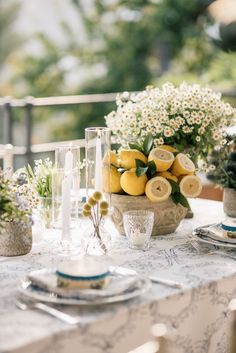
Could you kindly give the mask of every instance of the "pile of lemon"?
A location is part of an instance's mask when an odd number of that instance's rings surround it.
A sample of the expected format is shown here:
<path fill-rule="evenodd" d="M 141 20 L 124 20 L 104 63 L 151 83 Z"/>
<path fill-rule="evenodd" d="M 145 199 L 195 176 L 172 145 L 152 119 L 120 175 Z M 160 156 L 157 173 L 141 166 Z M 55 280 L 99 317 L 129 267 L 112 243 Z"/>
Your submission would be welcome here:
<path fill-rule="evenodd" d="M 125 193 L 134 196 L 146 195 L 152 202 L 161 202 L 167 200 L 173 192 L 173 185 L 177 185 L 179 191 L 184 197 L 189 198 L 197 197 L 201 193 L 202 187 L 201 180 L 196 174 L 196 169 L 194 164 L 190 158 L 184 153 L 180 153 L 171 146 L 163 145 L 151 150 L 147 157 L 141 151 L 133 149 L 128 150 L 124 149 L 120 151 L 118 155 L 111 151 L 105 156 L 103 163 L 103 187 L 105 192 L 117 193 L 120 194 Z M 155 163 L 155 174 L 149 178 L 146 173 L 139 176 L 137 174 L 137 160 L 145 166 L 152 161 Z"/>

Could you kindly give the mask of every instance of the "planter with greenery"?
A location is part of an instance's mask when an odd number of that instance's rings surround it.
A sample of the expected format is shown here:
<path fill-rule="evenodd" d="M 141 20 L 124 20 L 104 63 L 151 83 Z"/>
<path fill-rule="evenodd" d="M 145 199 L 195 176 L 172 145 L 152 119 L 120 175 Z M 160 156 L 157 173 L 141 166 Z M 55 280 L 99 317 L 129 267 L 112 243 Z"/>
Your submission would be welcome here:
<path fill-rule="evenodd" d="M 22 192 L 21 187 L 8 180 L 5 179 L 2 171 L 0 171 L 0 256 L 12 256 L 23 255 L 31 251 L 32 243 L 32 230 L 31 226 L 32 224 L 30 214 L 30 206 L 27 202 L 26 197 L 26 193 L 23 197 L 20 195 Z"/>
<path fill-rule="evenodd" d="M 208 166 L 207 175 L 208 179 L 214 182 L 215 184 L 224 189 L 223 198 L 224 211 L 227 215 L 232 217 L 236 217 L 236 136 L 227 136 L 227 143 L 223 148 L 216 150 L 209 156 L 208 161 Z"/>

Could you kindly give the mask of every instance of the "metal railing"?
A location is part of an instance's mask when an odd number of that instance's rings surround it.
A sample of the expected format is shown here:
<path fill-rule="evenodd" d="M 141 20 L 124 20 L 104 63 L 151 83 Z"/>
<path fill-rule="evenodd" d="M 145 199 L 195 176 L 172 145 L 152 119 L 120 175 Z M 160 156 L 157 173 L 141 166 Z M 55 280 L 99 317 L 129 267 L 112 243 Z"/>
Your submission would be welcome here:
<path fill-rule="evenodd" d="M 37 98 L 31 97 L 26 97 L 22 99 L 17 99 L 9 97 L 0 98 L 0 109 L 2 110 L 3 124 L 3 144 L 14 144 L 13 137 L 14 115 L 14 110 L 19 108 L 25 110 L 25 121 L 26 137 L 24 146 L 14 146 L 13 153 L 16 155 L 26 156 L 27 160 L 30 161 L 32 154 L 54 151 L 57 146 L 61 144 L 65 144 L 65 142 L 58 142 L 38 144 L 32 144 L 33 114 L 34 109 L 38 107 L 66 106 L 70 105 L 103 103 L 114 102 L 118 93 L 105 93 L 103 94 L 79 95 L 68 96 L 50 97 Z M 222 96 L 230 98 L 236 98 L 236 90 L 229 91 L 224 91 Z M 73 140 L 73 143 L 79 144 L 82 147 L 84 147 L 84 140 Z"/>
<path fill-rule="evenodd" d="M 56 147 L 61 144 L 65 144 L 65 142 L 58 142 L 38 144 L 32 144 L 33 120 L 33 112 L 36 107 L 51 107 L 84 104 L 90 104 L 114 102 L 118 93 L 106 93 L 104 94 L 78 95 L 69 96 L 49 97 L 38 98 L 30 97 L 26 97 L 22 99 L 17 99 L 9 97 L 0 98 L 0 109 L 2 109 L 3 125 L 3 144 L 14 144 L 13 137 L 14 115 L 14 109 L 25 109 L 25 121 L 26 137 L 24 146 L 14 146 L 13 151 L 14 155 L 26 156 L 30 163 L 32 154 L 54 151 Z M 84 140 L 73 140 L 73 144 L 81 145 L 79 146 L 84 148 Z"/>

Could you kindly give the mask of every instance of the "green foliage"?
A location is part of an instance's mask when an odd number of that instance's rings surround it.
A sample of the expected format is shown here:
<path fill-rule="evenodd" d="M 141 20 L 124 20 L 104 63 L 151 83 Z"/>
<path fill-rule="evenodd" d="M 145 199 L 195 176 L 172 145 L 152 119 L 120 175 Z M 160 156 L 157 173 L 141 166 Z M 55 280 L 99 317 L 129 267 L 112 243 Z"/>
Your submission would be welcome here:
<path fill-rule="evenodd" d="M 131 149 L 135 149 L 141 152 L 145 155 L 148 156 L 150 152 L 153 147 L 154 142 L 153 135 L 150 133 L 148 133 L 146 137 L 142 139 L 139 140 L 141 141 L 134 143 L 128 143 L 128 145 L 130 148 Z"/>
<path fill-rule="evenodd" d="M 146 174 L 149 179 L 153 177 L 156 172 L 156 166 L 154 161 L 150 161 L 146 164 L 142 161 L 138 159 L 135 159 L 136 165 L 136 174 L 138 177 L 142 175 Z"/>
<path fill-rule="evenodd" d="M 183 207 L 190 208 L 187 198 L 181 194 L 179 184 L 174 181 L 170 179 L 167 178 L 168 182 L 171 184 L 172 190 L 171 195 L 172 199 L 176 205 L 180 203 Z"/>
<path fill-rule="evenodd" d="M 180 193 L 175 193 L 171 195 L 172 197 L 172 199 L 176 205 L 177 204 L 180 203 L 183 207 L 188 208 L 190 208 L 187 198 Z"/>
<path fill-rule="evenodd" d="M 143 175 L 147 172 L 148 168 L 144 162 L 138 159 L 135 159 L 136 165 L 136 175 L 139 177 Z"/>
<path fill-rule="evenodd" d="M 224 188 L 231 188 L 236 190 L 236 136 L 227 136 L 227 144 L 219 150 L 214 150 L 208 158 L 207 178 L 216 184 Z"/>

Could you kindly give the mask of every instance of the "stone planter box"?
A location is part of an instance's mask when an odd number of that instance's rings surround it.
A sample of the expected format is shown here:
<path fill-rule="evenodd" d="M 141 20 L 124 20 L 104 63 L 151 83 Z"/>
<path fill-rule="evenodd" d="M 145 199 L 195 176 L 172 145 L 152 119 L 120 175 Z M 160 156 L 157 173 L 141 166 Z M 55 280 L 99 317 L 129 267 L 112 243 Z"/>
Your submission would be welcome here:
<path fill-rule="evenodd" d="M 228 188 L 224 188 L 223 197 L 223 207 L 225 214 L 231 217 L 236 217 L 236 192 L 234 189 Z"/>
<path fill-rule="evenodd" d="M 181 221 L 185 216 L 188 209 L 179 204 L 177 205 L 173 202 L 171 198 L 165 201 L 158 203 L 154 203 L 149 200 L 146 196 L 131 196 L 127 195 L 111 194 L 111 205 L 113 208 L 112 219 L 116 227 L 120 234 L 125 234 L 123 224 L 123 212 L 131 210 L 152 210 L 154 213 L 154 225 L 152 234 L 153 236 L 169 234 L 174 232 L 177 228 Z"/>
<path fill-rule="evenodd" d="M 0 231 L 0 256 L 14 256 L 23 255 L 29 253 L 32 247 L 32 229 L 31 224 L 24 224 L 12 222 L 5 222 L 1 224 Z"/>

